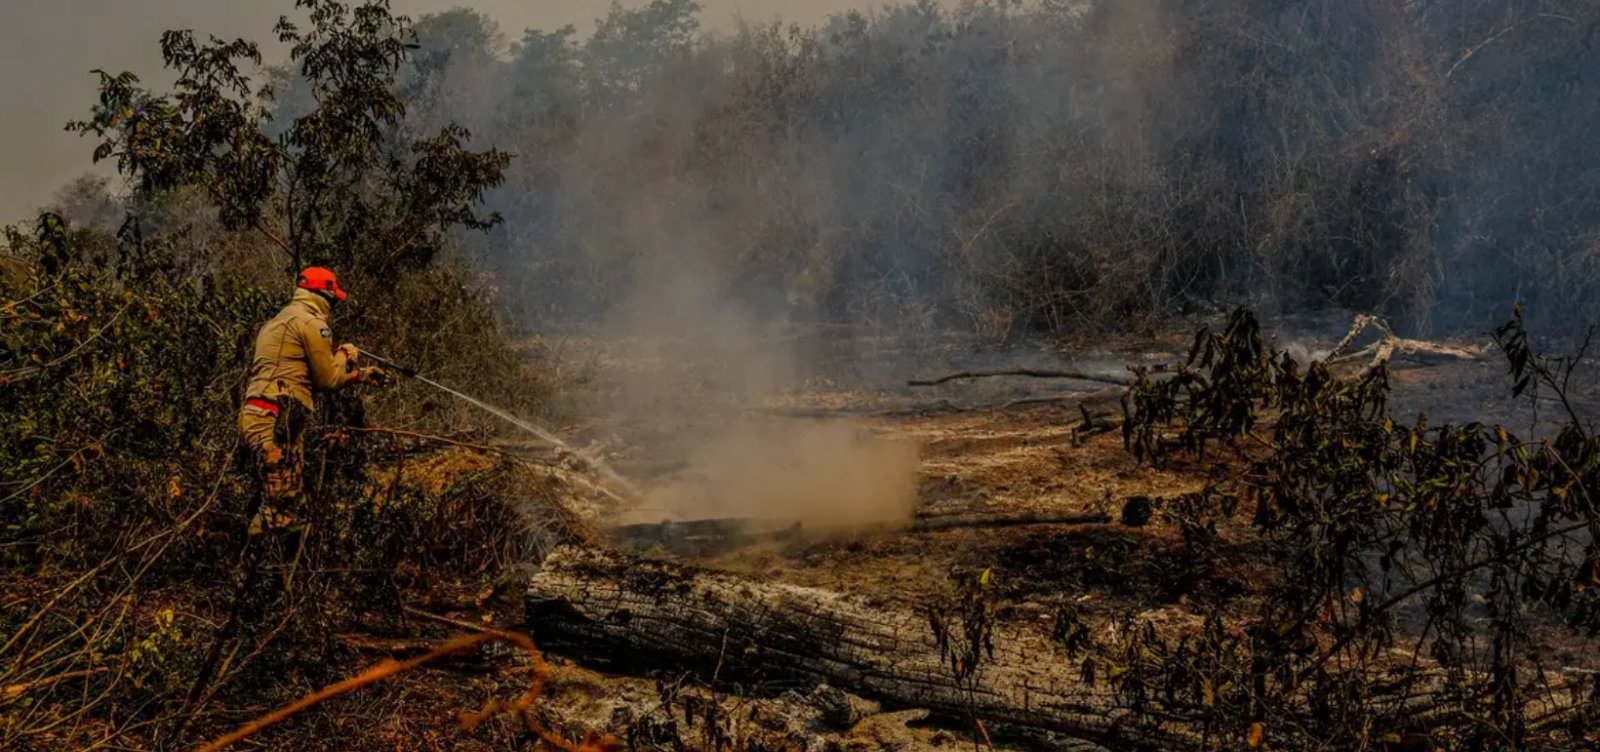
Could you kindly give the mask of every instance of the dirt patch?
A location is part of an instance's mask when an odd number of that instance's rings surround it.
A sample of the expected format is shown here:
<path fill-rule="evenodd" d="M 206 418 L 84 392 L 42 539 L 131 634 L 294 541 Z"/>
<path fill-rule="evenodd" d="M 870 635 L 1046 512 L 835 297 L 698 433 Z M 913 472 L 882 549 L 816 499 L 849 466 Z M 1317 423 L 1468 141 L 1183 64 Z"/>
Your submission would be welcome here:
<path fill-rule="evenodd" d="M 1152 590 L 1168 575 L 1157 568 L 1155 552 L 1177 544 L 1175 534 L 1160 523 L 1134 530 L 1117 525 L 1029 525 L 1007 528 L 972 527 L 932 531 L 875 532 L 844 540 L 803 541 L 748 548 L 714 557 L 705 564 L 771 579 L 916 603 L 944 594 L 953 571 L 994 568 L 1016 598 L 1052 600 L 1086 594 L 1129 597 Z M 1113 431 L 1082 439 L 1074 433 L 1082 418 L 1074 405 L 1008 407 L 952 414 L 876 418 L 873 425 L 879 433 L 921 446 L 917 510 L 918 515 L 976 522 L 1006 515 L 1104 512 L 1115 518 L 1126 498 L 1136 495 L 1173 496 L 1199 490 L 1206 479 L 1202 468 L 1190 463 L 1162 469 L 1140 466 L 1123 452 L 1120 436 Z M 1145 563 L 1142 575 L 1130 580 L 1115 574 L 1117 567 L 1136 559 Z M 1233 591 L 1219 582 L 1219 593 Z"/>
<path fill-rule="evenodd" d="M 1119 417 L 1118 403 L 1096 384 L 995 379 L 916 392 L 895 386 L 908 371 L 887 365 L 870 370 L 877 386 L 848 378 L 818 380 L 770 399 L 765 408 L 806 426 L 843 426 L 918 447 L 912 515 L 919 520 L 955 521 L 957 526 L 938 529 L 871 529 L 840 537 L 794 536 L 693 557 L 694 563 L 751 577 L 860 595 L 902 607 L 922 608 L 951 602 L 956 575 L 990 571 L 1002 620 L 1050 632 L 1065 606 L 1099 630 L 1113 618 L 1133 614 L 1166 635 L 1195 634 L 1207 616 L 1258 614 L 1262 595 L 1282 580 L 1269 566 L 1247 507 L 1216 523 L 1218 537 L 1186 537 L 1160 503 L 1200 491 L 1223 470 L 1239 470 L 1247 463 L 1246 448 L 1213 443 L 1201 459 L 1179 458 L 1160 468 L 1136 463 L 1124 450 L 1120 432 L 1103 424 Z M 1537 427 L 1531 410 L 1510 398 L 1496 362 L 1465 360 L 1426 367 L 1398 364 L 1391 374 L 1397 421 L 1426 414 L 1431 424 L 1478 419 Z M 1003 527 L 982 526 L 999 517 L 1105 513 L 1112 521 L 1101 524 L 1031 524 Z M 1117 520 L 1124 504 L 1135 497 L 1155 502 L 1147 524 L 1129 527 Z M 1580 664 L 1584 646 L 1552 643 L 1548 658 L 1552 664 Z M 801 518 L 805 504 L 821 502 L 805 491 L 771 513 Z M 1056 361 L 1059 368 L 1081 368 L 1076 361 Z"/>

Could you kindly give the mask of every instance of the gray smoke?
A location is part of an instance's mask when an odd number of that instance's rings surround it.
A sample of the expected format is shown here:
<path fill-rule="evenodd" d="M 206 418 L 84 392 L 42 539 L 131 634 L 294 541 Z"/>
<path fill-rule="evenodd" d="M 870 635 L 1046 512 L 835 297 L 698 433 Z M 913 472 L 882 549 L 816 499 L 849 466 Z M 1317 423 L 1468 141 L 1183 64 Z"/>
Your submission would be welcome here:
<path fill-rule="evenodd" d="M 0 110 L 5 116 L 0 135 L 0 223 L 23 219 L 50 200 L 53 191 L 89 169 L 91 145 L 61 130 L 66 121 L 84 116 L 95 97 L 96 80 L 90 70 L 134 71 L 153 84 L 164 80 L 158 43 L 162 31 L 181 27 L 225 38 L 241 37 L 262 43 L 272 58 L 282 54 L 271 46 L 271 28 L 280 15 L 294 14 L 293 0 L 0 0 Z M 416 17 L 466 5 L 482 11 L 518 36 L 523 28 L 557 28 L 570 23 L 586 34 L 608 5 L 598 0 L 393 0 L 394 10 Z M 714 28 L 731 28 L 739 17 L 764 20 L 777 15 L 809 22 L 841 9 L 862 5 L 848 0 L 706 0 L 704 18 Z M 622 6 L 637 6 L 645 0 L 627 0 Z"/>

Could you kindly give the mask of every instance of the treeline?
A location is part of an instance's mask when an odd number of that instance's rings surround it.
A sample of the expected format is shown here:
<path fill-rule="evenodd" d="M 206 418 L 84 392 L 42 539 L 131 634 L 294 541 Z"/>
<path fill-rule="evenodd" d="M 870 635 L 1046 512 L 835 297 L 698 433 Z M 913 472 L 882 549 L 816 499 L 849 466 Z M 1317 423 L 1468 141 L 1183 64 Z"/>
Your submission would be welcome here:
<path fill-rule="evenodd" d="M 507 221 L 475 246 L 498 272 L 509 301 L 542 320 L 579 318 L 625 303 L 641 288 L 691 273 L 767 316 L 905 326 L 971 325 L 997 334 L 1119 324 L 1246 300 L 1269 311 L 1338 306 L 1386 313 L 1418 332 L 1481 328 L 1520 298 L 1541 321 L 1572 331 L 1600 316 L 1595 249 L 1600 247 L 1600 153 L 1591 146 L 1600 129 L 1600 8 L 1580 0 L 1197 0 L 913 2 L 837 17 L 812 28 L 752 23 L 725 34 L 701 30 L 694 0 L 658 0 L 634 9 L 612 8 L 587 37 L 570 28 L 529 31 L 510 43 L 489 18 L 467 9 L 424 18 L 403 87 L 410 123 L 423 132 L 451 119 L 516 156 L 491 202 Z"/>

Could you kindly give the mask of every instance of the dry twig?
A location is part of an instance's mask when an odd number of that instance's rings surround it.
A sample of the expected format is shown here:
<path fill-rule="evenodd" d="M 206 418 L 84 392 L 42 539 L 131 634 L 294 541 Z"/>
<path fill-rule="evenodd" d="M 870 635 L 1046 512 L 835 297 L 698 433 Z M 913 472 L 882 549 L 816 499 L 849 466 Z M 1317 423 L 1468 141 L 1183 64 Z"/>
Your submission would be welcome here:
<path fill-rule="evenodd" d="M 614 739 L 592 737 L 579 745 L 560 737 L 536 721 L 529 711 L 543 691 L 549 677 L 549 666 L 529 636 L 517 633 L 500 631 L 484 631 L 461 636 L 439 645 L 428 653 L 405 661 L 385 660 L 355 676 L 328 686 L 252 721 L 236 730 L 201 747 L 198 752 L 216 752 L 318 704 L 414 669 L 443 657 L 495 641 L 509 642 L 524 650 L 534 661 L 533 683 L 525 693 L 510 703 L 491 702 L 477 713 L 463 713 L 460 721 L 469 730 L 501 710 L 517 713 L 532 732 L 547 744 L 566 752 L 590 752 L 617 747 Z"/>

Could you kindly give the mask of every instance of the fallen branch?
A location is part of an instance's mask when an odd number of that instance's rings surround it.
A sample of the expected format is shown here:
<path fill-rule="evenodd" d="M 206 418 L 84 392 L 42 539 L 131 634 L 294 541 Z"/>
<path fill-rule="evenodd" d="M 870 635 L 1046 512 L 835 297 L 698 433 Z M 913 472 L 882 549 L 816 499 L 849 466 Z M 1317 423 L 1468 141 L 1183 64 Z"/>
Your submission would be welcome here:
<path fill-rule="evenodd" d="M 1367 314 L 1356 314 L 1351 327 L 1347 333 L 1330 351 L 1325 359 L 1331 362 L 1345 355 L 1358 337 L 1368 326 L 1372 324 L 1375 318 Z"/>
<path fill-rule="evenodd" d="M 812 419 L 903 417 L 923 416 L 950 413 L 965 413 L 1006 410 L 1017 407 L 1070 403 L 1093 404 L 1100 402 L 1114 403 L 1123 390 L 1120 386 L 1086 391 L 1077 391 L 963 406 L 946 400 L 903 407 L 878 409 L 803 407 L 753 407 L 745 410 L 778 417 Z"/>
<path fill-rule="evenodd" d="M 493 632 L 498 630 L 481 625 L 436 614 L 410 606 L 403 606 L 402 611 L 408 615 L 474 632 Z"/>
<path fill-rule="evenodd" d="M 1399 337 L 1392 330 L 1381 318 L 1365 314 L 1356 315 L 1351 329 L 1326 357 L 1323 361 L 1330 365 L 1371 358 L 1366 367 L 1369 371 L 1388 364 L 1396 358 L 1403 357 L 1427 363 L 1476 359 L 1483 355 L 1485 348 L 1453 345 Z M 1348 351 L 1358 336 L 1369 328 L 1379 331 L 1382 336 L 1380 340 L 1356 351 Z"/>
<path fill-rule="evenodd" d="M 935 386 L 958 380 L 1012 376 L 1032 378 L 1061 379 L 1068 379 L 1127 386 L 1131 386 L 1136 383 L 1134 379 L 1077 371 L 1066 371 L 1031 369 L 1008 369 L 1006 370 L 961 372 L 925 380 L 907 380 L 907 386 L 916 387 Z"/>
<path fill-rule="evenodd" d="M 1077 514 L 1032 514 L 980 517 L 964 517 L 951 515 L 919 519 L 912 525 L 911 530 L 917 532 L 924 532 L 964 528 L 997 528 L 1038 525 L 1099 525 L 1112 523 L 1112 516 L 1102 513 L 1079 513 Z"/>
<path fill-rule="evenodd" d="M 486 631 L 454 638 L 423 655 L 405 661 L 385 660 L 355 676 L 328 686 L 246 724 L 233 732 L 217 739 L 200 748 L 198 752 L 217 752 L 256 733 L 323 702 L 411 670 L 441 658 L 493 641 L 509 642 L 521 648 L 532 658 L 534 665 L 532 686 L 520 697 L 510 704 L 492 703 L 479 713 L 462 715 L 463 725 L 470 728 L 481 722 L 491 711 L 508 710 L 518 712 L 531 731 L 547 744 L 567 752 L 583 752 L 595 748 L 588 743 L 578 745 L 558 736 L 535 721 L 527 711 L 542 693 L 549 676 L 549 666 L 531 639 L 527 635 L 498 631 Z"/>
<path fill-rule="evenodd" d="M 1073 437 L 1076 443 L 1081 443 L 1083 439 L 1115 430 L 1118 425 L 1115 419 L 1116 415 L 1091 415 L 1085 403 L 1080 401 L 1077 406 L 1083 421 L 1073 429 Z"/>
<path fill-rule="evenodd" d="M 87 669 L 67 672 L 32 682 L 10 685 L 0 688 L 0 702 L 6 702 L 15 697 L 31 691 L 48 688 L 65 681 L 92 676 L 110 670 L 106 665 Z"/>
<path fill-rule="evenodd" d="M 790 523 L 749 518 L 710 518 L 704 519 L 621 525 L 606 532 L 610 544 L 631 551 L 646 552 L 658 547 L 684 555 L 705 555 L 765 542 L 777 542 L 804 539 L 809 532 L 798 522 Z M 913 533 L 965 528 L 998 528 L 1034 525 L 1094 525 L 1111 523 L 1112 517 L 1102 513 L 1079 513 L 1075 514 L 1029 514 L 1002 516 L 970 517 L 955 515 L 920 517 L 909 525 L 888 523 L 865 528 L 863 532 L 888 532 L 908 530 Z"/>
<path fill-rule="evenodd" d="M 436 646 L 433 642 L 419 640 L 375 637 L 371 635 L 356 633 L 334 635 L 335 639 L 342 644 L 355 650 L 381 652 L 391 654 L 411 654 L 427 652 Z"/>

